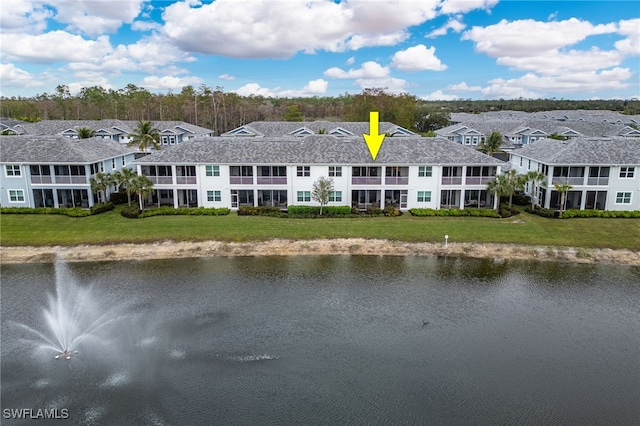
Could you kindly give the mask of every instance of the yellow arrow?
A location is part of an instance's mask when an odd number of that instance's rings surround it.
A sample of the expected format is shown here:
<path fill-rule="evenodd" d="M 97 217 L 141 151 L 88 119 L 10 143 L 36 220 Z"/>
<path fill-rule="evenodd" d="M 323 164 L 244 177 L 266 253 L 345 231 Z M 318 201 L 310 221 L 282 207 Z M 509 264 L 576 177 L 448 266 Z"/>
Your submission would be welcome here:
<path fill-rule="evenodd" d="M 379 113 L 371 111 L 370 114 L 370 134 L 363 134 L 364 138 L 373 160 L 375 161 L 381 146 L 385 137 L 385 134 L 379 135 Z"/>

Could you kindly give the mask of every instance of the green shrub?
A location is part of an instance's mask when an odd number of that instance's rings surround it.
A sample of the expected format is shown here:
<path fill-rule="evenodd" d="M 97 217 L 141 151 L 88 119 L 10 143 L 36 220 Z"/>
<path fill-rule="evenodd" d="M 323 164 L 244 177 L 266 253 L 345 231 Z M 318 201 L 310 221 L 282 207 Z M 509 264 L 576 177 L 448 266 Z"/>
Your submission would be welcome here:
<path fill-rule="evenodd" d="M 401 215 L 401 211 L 396 208 L 395 206 L 389 205 L 390 206 L 386 206 L 384 210 L 384 215 L 388 217 L 394 217 L 399 216 Z"/>
<path fill-rule="evenodd" d="M 209 215 L 214 216 L 227 215 L 230 213 L 230 209 L 226 208 L 207 208 L 203 207 L 193 208 L 185 208 L 187 207 L 176 208 L 164 206 L 147 210 L 146 210 L 139 215 L 140 218 L 165 215 Z"/>
<path fill-rule="evenodd" d="M 141 213 L 141 212 L 137 205 L 134 204 L 129 206 L 125 206 L 121 211 L 121 215 L 124 217 L 129 218 L 139 218 Z"/>
<path fill-rule="evenodd" d="M 82 217 L 91 216 L 92 212 L 90 210 L 84 209 L 77 207 L 72 207 L 74 208 L 70 208 L 62 209 L 65 211 L 61 214 L 64 214 L 70 217 Z"/>
<path fill-rule="evenodd" d="M 514 216 L 520 214 L 520 211 L 516 208 L 514 206 L 510 207 L 509 206 L 508 204 L 500 204 L 499 214 L 502 218 L 506 218 Z"/>
<path fill-rule="evenodd" d="M 514 205 L 525 206 L 530 206 L 531 204 L 531 197 L 522 193 L 517 193 L 512 196 L 512 202 Z"/>
<path fill-rule="evenodd" d="M 99 214 L 105 212 L 110 211 L 114 209 L 114 204 L 111 202 L 107 203 L 103 203 L 93 205 L 90 210 L 92 215 Z"/>
<path fill-rule="evenodd" d="M 127 193 L 123 191 L 121 191 L 110 194 L 109 201 L 115 205 L 127 204 L 128 202 L 128 198 Z"/>
<path fill-rule="evenodd" d="M 282 212 L 279 207 L 271 206 L 260 206 L 256 207 L 252 206 L 242 206 L 238 208 L 237 214 L 241 216 L 280 216 Z"/>
<path fill-rule="evenodd" d="M 4 207 L 0 209 L 0 213 L 5 214 L 56 214 L 65 215 L 71 217 L 84 217 L 89 216 L 92 214 L 90 210 L 88 210 L 76 207 L 72 208 L 64 208 L 42 207 L 35 208 L 25 207 Z"/>
<path fill-rule="evenodd" d="M 367 208 L 366 214 L 372 216 L 376 217 L 380 216 L 384 216 L 384 210 L 380 208 L 376 207 L 372 207 L 368 209 Z"/>
<path fill-rule="evenodd" d="M 306 218 L 329 217 L 348 217 L 352 216 L 352 209 L 348 206 L 324 206 L 322 209 L 322 215 L 320 215 L 320 206 L 300 206 L 292 205 L 287 207 L 287 216 L 291 218 Z"/>
<path fill-rule="evenodd" d="M 346 217 L 351 216 L 352 212 L 351 207 L 347 206 L 325 206 L 323 209 L 323 215 L 325 214 L 330 217 Z"/>
<path fill-rule="evenodd" d="M 482 217 L 498 218 L 502 217 L 494 210 L 490 209 L 466 208 L 468 209 L 439 209 L 439 210 L 427 208 L 415 208 L 409 210 L 410 214 L 418 217 L 441 216 L 446 216 L 459 217 L 463 216 Z"/>

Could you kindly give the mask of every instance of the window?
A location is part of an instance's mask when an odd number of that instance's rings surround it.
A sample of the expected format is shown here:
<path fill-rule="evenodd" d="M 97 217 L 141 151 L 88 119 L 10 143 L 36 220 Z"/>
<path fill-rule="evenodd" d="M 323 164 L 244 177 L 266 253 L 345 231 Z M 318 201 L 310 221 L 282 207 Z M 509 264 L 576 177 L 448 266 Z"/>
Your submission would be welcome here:
<path fill-rule="evenodd" d="M 114 157 L 112 160 L 112 169 L 115 169 L 116 167 L 116 160 Z"/>
<path fill-rule="evenodd" d="M 22 190 L 9 190 L 9 198 L 10 202 L 23 202 L 25 201 L 24 196 L 24 191 Z"/>
<path fill-rule="evenodd" d="M 124 167 L 126 164 L 126 159 L 124 155 L 122 158 L 122 166 Z"/>
<path fill-rule="evenodd" d="M 633 178 L 634 176 L 634 167 L 621 167 L 619 177 L 622 178 Z"/>
<path fill-rule="evenodd" d="M 219 177 L 220 175 L 219 165 L 206 165 L 206 176 L 209 177 Z"/>
<path fill-rule="evenodd" d="M 300 202 L 310 202 L 311 200 L 311 195 L 310 191 L 297 191 L 297 201 Z"/>
<path fill-rule="evenodd" d="M 329 166 L 329 170 L 328 173 L 329 177 L 341 177 L 342 175 L 342 167 L 340 166 Z"/>
<path fill-rule="evenodd" d="M 431 200 L 431 192 L 429 191 L 418 191 L 417 196 L 417 202 L 430 202 Z"/>
<path fill-rule="evenodd" d="M 431 177 L 432 175 L 432 166 L 419 166 L 419 168 L 418 173 L 419 177 Z"/>
<path fill-rule="evenodd" d="M 21 176 L 21 169 L 19 165 L 6 165 L 6 176 L 9 177 L 14 177 Z"/>
<path fill-rule="evenodd" d="M 329 198 L 329 202 L 342 202 L 342 192 L 340 191 L 334 191 L 330 193 Z"/>
<path fill-rule="evenodd" d="M 531 170 L 531 160 L 528 160 L 528 170 Z"/>
<path fill-rule="evenodd" d="M 631 204 L 631 192 L 617 192 L 616 197 L 616 204 Z"/>
<path fill-rule="evenodd" d="M 210 202 L 220 202 L 221 200 L 221 191 L 217 190 L 211 190 L 207 191 L 207 200 Z"/>
<path fill-rule="evenodd" d="M 309 177 L 310 175 L 310 166 L 297 166 L 297 176 L 300 177 Z"/>
<path fill-rule="evenodd" d="M 523 157 L 520 157 L 520 159 L 519 166 L 522 167 L 523 163 Z"/>

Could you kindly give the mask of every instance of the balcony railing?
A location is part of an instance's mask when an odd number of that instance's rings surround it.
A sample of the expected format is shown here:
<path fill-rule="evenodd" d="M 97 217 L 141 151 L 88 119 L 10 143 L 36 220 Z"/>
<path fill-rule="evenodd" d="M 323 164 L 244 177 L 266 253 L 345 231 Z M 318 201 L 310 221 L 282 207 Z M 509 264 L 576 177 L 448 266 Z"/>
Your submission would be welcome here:
<path fill-rule="evenodd" d="M 388 185 L 407 185 L 408 183 L 408 177 L 385 177 L 385 184 Z"/>
<path fill-rule="evenodd" d="M 573 186 L 580 185 L 584 185 L 584 177 L 553 177 L 552 180 L 552 184 L 568 184 Z"/>
<path fill-rule="evenodd" d="M 287 183 L 287 177 L 285 176 L 276 177 L 264 176 L 258 176 L 257 179 L 257 184 L 274 184 L 281 185 L 279 184 L 286 185 Z"/>
<path fill-rule="evenodd" d="M 242 177 L 238 176 L 230 176 L 230 184 L 253 184 L 253 176 Z"/>
<path fill-rule="evenodd" d="M 485 185 L 489 182 L 496 178 L 494 177 L 496 176 L 467 176 L 466 179 L 466 184 L 469 185 Z"/>
<path fill-rule="evenodd" d="M 605 186 L 609 184 L 609 177 L 590 177 L 589 176 L 587 185 L 601 186 Z"/>
<path fill-rule="evenodd" d="M 173 182 L 173 177 L 171 176 L 147 176 L 152 183 L 155 184 L 172 184 Z"/>
<path fill-rule="evenodd" d="M 45 175 L 47 176 L 31 176 L 31 183 L 42 184 L 50 184 L 52 183 L 52 179 L 51 176 Z"/>
<path fill-rule="evenodd" d="M 176 179 L 176 183 L 179 184 L 196 184 L 196 177 L 194 176 L 177 176 Z"/>
<path fill-rule="evenodd" d="M 462 182 L 462 177 L 454 176 L 453 177 L 443 176 L 441 181 L 442 185 L 460 185 Z"/>
<path fill-rule="evenodd" d="M 382 183 L 381 177 L 352 177 L 352 184 L 355 185 L 378 185 Z"/>
<path fill-rule="evenodd" d="M 74 176 L 60 175 L 56 175 L 55 178 L 56 183 L 61 184 L 86 184 L 87 180 L 86 176 Z"/>

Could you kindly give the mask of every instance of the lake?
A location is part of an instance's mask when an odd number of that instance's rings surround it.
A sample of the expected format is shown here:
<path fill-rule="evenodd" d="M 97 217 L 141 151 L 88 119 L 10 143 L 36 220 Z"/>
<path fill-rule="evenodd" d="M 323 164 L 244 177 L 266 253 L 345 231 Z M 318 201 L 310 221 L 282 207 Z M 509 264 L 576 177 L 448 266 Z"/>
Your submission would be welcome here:
<path fill-rule="evenodd" d="M 631 266 L 593 265 L 420 257 L 345 256 L 296 256 L 292 257 L 247 257 L 151 261 L 3 265 L 1 286 L 2 424 L 33 424 L 34 420 L 9 419 L 6 409 L 65 410 L 69 420 L 56 420 L 54 424 L 104 425 L 332 425 L 337 424 L 398 425 L 640 425 L 640 268 Z M 23 324 L 52 339 L 43 311 L 48 307 L 76 312 L 80 322 L 106 314 L 93 334 L 78 345 L 78 353 L 69 360 L 56 360 L 52 349 L 37 349 L 43 338 L 27 331 Z M 57 287 L 70 293 L 55 300 Z M 84 295 L 73 302 L 65 299 L 75 294 Z"/>

